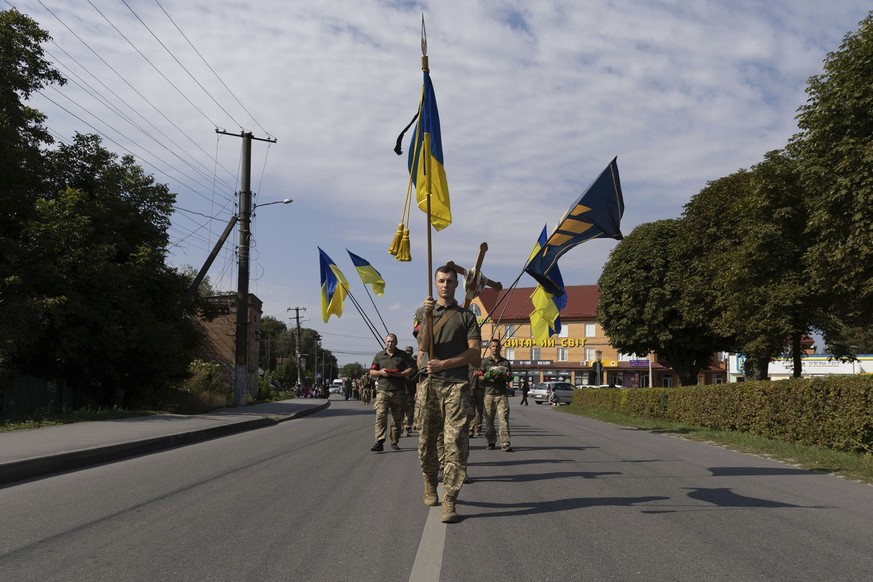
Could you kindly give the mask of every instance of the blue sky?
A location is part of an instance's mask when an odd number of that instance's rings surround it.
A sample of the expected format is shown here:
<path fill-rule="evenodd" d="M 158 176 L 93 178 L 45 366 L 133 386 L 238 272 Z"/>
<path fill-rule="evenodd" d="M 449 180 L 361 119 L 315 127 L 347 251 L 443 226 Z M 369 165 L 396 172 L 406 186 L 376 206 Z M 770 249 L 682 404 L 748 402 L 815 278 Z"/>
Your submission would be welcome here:
<path fill-rule="evenodd" d="M 370 261 L 387 280 L 385 296 L 373 298 L 384 320 L 403 345 L 411 344 L 411 316 L 428 289 L 424 214 L 412 215 L 412 263 L 399 263 L 386 253 L 402 211 L 407 181 L 404 158 L 392 153 L 395 138 L 416 111 L 421 86 L 420 20 L 425 13 L 431 73 L 440 110 L 444 154 L 455 222 L 433 237 L 435 266 L 450 260 L 470 266 L 482 241 L 489 245 L 483 271 L 506 286 L 517 278 L 544 223 L 551 227 L 615 155 L 618 159 L 626 207 L 622 230 L 627 234 L 638 224 L 681 215 L 683 205 L 709 181 L 760 162 L 767 151 L 783 147 L 796 131 L 795 112 L 805 102 L 805 83 L 866 15 L 870 4 L 856 0 L 706 1 L 524 1 L 444 0 L 437 2 L 357 1 L 99 0 L 10 0 L 10 4 L 37 20 L 55 39 L 44 47 L 71 83 L 34 96 L 31 103 L 48 115 L 47 125 L 59 139 L 69 140 L 75 131 L 104 134 L 104 146 L 119 153 L 134 153 L 143 167 L 177 193 L 171 263 L 200 268 L 233 211 L 239 184 L 240 138 L 216 134 L 216 128 L 278 139 L 253 143 L 252 188 L 260 205 L 290 197 L 295 203 L 261 208 L 254 218 L 250 290 L 264 300 L 264 313 L 288 321 L 290 307 L 306 307 L 304 326 L 318 330 L 341 362 L 368 361 L 380 347 L 349 301 L 342 318 L 321 322 L 317 246 L 329 254 L 352 282 L 352 291 L 381 331 L 381 324 L 349 260 L 346 248 Z M 616 241 L 598 239 L 572 249 L 560 262 L 566 284 L 594 284 Z M 213 285 L 222 290 L 236 289 L 235 234 L 208 272 Z M 519 285 L 531 287 L 534 282 L 525 275 Z"/>

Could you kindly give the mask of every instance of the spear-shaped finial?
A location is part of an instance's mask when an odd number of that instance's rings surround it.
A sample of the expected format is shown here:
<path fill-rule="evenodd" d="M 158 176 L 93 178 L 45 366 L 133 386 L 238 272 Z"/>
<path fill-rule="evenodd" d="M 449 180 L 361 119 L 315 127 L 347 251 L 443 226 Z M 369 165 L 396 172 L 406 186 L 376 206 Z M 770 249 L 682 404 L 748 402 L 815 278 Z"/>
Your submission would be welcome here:
<path fill-rule="evenodd" d="M 425 22 L 423 12 L 422 14 L 422 27 L 421 38 L 422 60 L 422 70 L 425 72 L 429 72 L 427 52 L 427 42 L 426 35 Z"/>

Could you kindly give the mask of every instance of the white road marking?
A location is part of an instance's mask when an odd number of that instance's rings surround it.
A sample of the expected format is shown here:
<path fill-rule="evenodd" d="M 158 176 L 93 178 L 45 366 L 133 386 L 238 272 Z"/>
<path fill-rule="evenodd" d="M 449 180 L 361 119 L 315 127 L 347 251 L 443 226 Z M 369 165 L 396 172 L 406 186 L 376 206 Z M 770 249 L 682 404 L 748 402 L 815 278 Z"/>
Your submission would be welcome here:
<path fill-rule="evenodd" d="M 445 542 L 446 530 L 446 525 L 440 521 L 441 507 L 437 506 L 430 508 L 410 576 L 409 582 L 439 582 Z M 440 485 L 437 491 L 441 500 L 444 495 Z"/>

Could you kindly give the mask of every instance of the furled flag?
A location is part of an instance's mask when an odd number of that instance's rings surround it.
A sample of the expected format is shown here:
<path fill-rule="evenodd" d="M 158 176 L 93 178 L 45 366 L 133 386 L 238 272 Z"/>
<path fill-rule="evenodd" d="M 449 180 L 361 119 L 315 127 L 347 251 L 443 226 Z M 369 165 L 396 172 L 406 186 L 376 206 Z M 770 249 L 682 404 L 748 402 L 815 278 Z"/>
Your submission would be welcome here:
<path fill-rule="evenodd" d="M 452 223 L 449 195 L 444 165 L 438 109 L 434 91 L 429 71 L 425 68 L 418 122 L 409 147 L 408 164 L 412 181 L 415 185 L 417 204 L 422 211 L 427 212 L 427 197 L 429 189 L 431 195 L 430 208 L 432 225 L 438 231 Z"/>
<path fill-rule="evenodd" d="M 370 284 L 374 292 L 380 297 L 383 295 L 385 287 L 385 281 L 377 270 L 367 261 L 361 257 L 346 249 L 364 285 Z"/>
<path fill-rule="evenodd" d="M 343 303 L 347 294 L 349 283 L 339 268 L 325 252 L 319 247 L 321 291 L 322 317 L 324 322 L 327 322 L 331 314 L 335 315 L 339 318 L 342 314 L 343 310 Z"/>
<path fill-rule="evenodd" d="M 556 296 L 564 293 L 563 284 L 555 275 L 558 259 L 569 250 L 580 243 L 596 238 L 612 238 L 621 241 L 620 221 L 624 211 L 624 204 L 616 158 L 614 158 L 607 167 L 565 214 L 540 250 L 530 259 L 525 271 L 540 283 L 546 291 Z"/>
<path fill-rule="evenodd" d="M 530 315 L 532 337 L 537 340 L 544 340 L 561 331 L 561 324 L 559 314 L 560 310 L 566 305 L 567 299 L 566 293 L 555 296 L 545 291 L 542 285 L 538 285 L 531 297 L 531 301 L 535 309 Z M 547 230 L 545 225 L 529 257 L 528 262 L 545 246 L 547 238 Z M 551 273 L 551 277 L 563 291 L 563 281 L 559 269 L 556 264 Z"/>

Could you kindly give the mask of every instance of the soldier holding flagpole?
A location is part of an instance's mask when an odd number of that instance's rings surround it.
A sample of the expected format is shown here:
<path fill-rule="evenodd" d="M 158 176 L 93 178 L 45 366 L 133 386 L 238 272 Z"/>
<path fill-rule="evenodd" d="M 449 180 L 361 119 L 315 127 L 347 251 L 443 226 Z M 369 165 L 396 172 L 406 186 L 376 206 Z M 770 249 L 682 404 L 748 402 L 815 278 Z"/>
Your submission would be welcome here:
<path fill-rule="evenodd" d="M 427 243 L 428 295 L 415 315 L 415 333 L 419 346 L 419 366 L 424 376 L 418 387 L 420 408 L 419 458 L 424 480 L 423 503 L 428 506 L 438 506 L 437 479 L 440 466 L 444 464 L 444 494 L 440 520 L 448 524 L 458 521 L 455 502 L 465 478 L 469 443 L 468 420 L 470 413 L 469 377 L 470 368 L 479 366 L 481 336 L 477 320 L 471 311 L 459 305 L 454 297 L 458 286 L 458 273 L 447 264 L 433 271 L 432 230 L 440 231 L 452 223 L 448 189 L 444 166 L 438 110 L 428 64 L 426 34 L 422 15 L 422 57 L 423 87 L 418 112 L 408 127 L 416 124 L 410 147 L 408 161 L 409 179 L 402 219 L 389 250 L 399 261 L 410 261 L 408 218 L 413 190 L 417 205 L 427 215 Z M 436 444 L 440 435 L 444 436 L 444 449 L 441 456 Z M 395 151 L 400 154 L 401 134 Z"/>
<path fill-rule="evenodd" d="M 476 317 L 471 310 L 459 306 L 454 296 L 458 286 L 458 275 L 452 268 L 444 265 L 436 270 L 434 281 L 438 297 L 427 297 L 415 317 L 416 328 L 414 332 L 419 342 L 419 367 L 427 374 L 417 390 L 423 391 L 419 441 L 419 458 L 424 480 L 424 505 L 434 506 L 439 503 L 436 489 L 438 472 L 443 467 L 443 485 L 444 495 L 441 513 L 441 521 L 452 524 L 458 520 L 455 503 L 466 476 L 467 460 L 469 452 L 469 419 L 472 413 L 470 402 L 470 367 L 479 367 L 481 335 Z M 438 438 L 442 433 L 444 441 L 441 459 L 438 448 Z"/>

